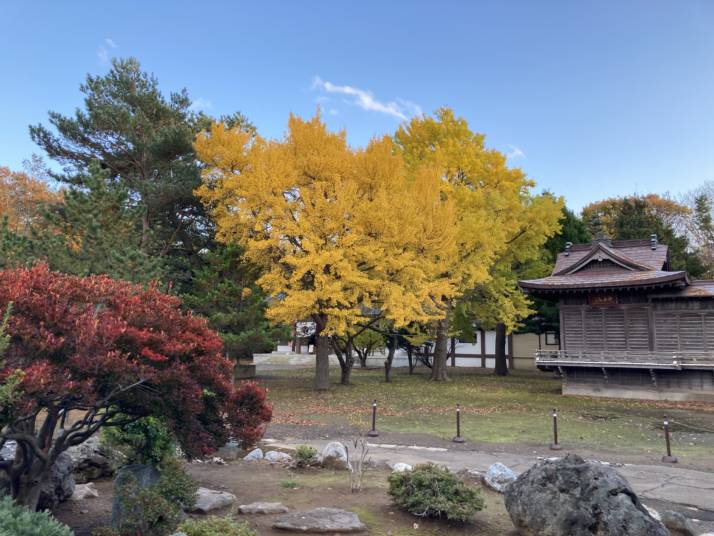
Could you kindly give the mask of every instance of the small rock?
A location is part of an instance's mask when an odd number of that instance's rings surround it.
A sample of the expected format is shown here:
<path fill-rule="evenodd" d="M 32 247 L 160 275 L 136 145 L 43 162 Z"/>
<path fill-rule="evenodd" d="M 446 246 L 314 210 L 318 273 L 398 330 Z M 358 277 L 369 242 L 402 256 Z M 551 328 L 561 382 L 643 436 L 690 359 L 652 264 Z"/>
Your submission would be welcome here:
<path fill-rule="evenodd" d="M 5 460 L 14 460 L 17 448 L 17 442 L 14 440 L 8 440 L 3 446 L 0 450 L 0 459 Z"/>
<path fill-rule="evenodd" d="M 395 463 L 392 467 L 392 472 L 397 473 L 412 471 L 413 467 L 409 464 L 400 462 L 399 463 Z"/>
<path fill-rule="evenodd" d="M 253 461 L 262 460 L 264 457 L 263 451 L 259 448 L 256 448 L 246 455 L 243 459 L 243 460 L 248 461 Z"/>
<path fill-rule="evenodd" d="M 500 493 L 504 493 L 506 487 L 517 479 L 516 475 L 510 468 L 499 462 L 496 462 L 489 467 L 486 473 L 483 477 L 483 482 L 492 489 Z"/>
<path fill-rule="evenodd" d="M 226 463 L 224 459 L 220 457 L 213 457 L 210 461 L 211 464 L 220 465 L 226 465 Z"/>
<path fill-rule="evenodd" d="M 679 534 L 683 536 L 697 536 L 697 532 L 690 520 L 680 513 L 673 511 L 664 511 L 661 515 L 661 521 L 668 529 L 676 531 Z"/>
<path fill-rule="evenodd" d="M 264 459 L 272 463 L 289 463 L 292 461 L 292 457 L 288 454 L 278 451 L 270 451 L 265 454 Z"/>
<path fill-rule="evenodd" d="M 284 515 L 274 520 L 272 527 L 290 532 L 337 533 L 352 533 L 366 531 L 367 527 L 364 525 L 356 514 L 341 509 L 320 507 L 308 511 L 296 512 Z"/>
<path fill-rule="evenodd" d="M 255 502 L 245 505 L 239 505 L 239 512 L 242 514 L 279 514 L 288 512 L 289 510 L 286 506 L 278 502 Z"/>
<path fill-rule="evenodd" d="M 99 497 L 99 494 L 95 487 L 93 483 L 88 483 L 86 484 L 77 484 L 71 497 L 70 496 L 70 500 L 75 501 L 82 501 L 86 499 L 94 498 Z"/>
<path fill-rule="evenodd" d="M 85 509 L 81 509 L 83 510 L 80 510 L 80 514 L 87 514 L 88 512 L 89 511 Z"/>
<path fill-rule="evenodd" d="M 230 506 L 236 502 L 236 496 L 231 493 L 199 487 L 196 493 L 196 501 L 192 510 L 193 512 L 205 513 Z"/>
<path fill-rule="evenodd" d="M 329 442 L 323 449 L 320 457 L 320 461 L 323 467 L 328 468 L 344 470 L 345 469 L 349 469 L 349 464 L 346 446 L 339 442 Z"/>

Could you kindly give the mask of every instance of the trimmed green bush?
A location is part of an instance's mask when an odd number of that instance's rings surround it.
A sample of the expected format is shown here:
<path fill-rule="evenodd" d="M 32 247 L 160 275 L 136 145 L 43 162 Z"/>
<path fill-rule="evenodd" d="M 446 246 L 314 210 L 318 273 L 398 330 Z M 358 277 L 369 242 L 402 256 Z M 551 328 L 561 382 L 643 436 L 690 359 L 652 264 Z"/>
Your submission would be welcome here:
<path fill-rule="evenodd" d="M 431 464 L 417 466 L 411 471 L 394 473 L 389 476 L 389 493 L 396 505 L 417 516 L 441 518 L 457 521 L 470 521 L 478 511 L 483 510 L 483 501 L 478 490 L 468 486 L 460 480 L 446 468 Z"/>
<path fill-rule="evenodd" d="M 296 447 L 295 458 L 295 466 L 301 468 L 309 467 L 317 461 L 317 451 L 314 447 L 307 445 L 300 445 Z"/>
<path fill-rule="evenodd" d="M 203 519 L 189 519 L 185 521 L 179 526 L 177 530 L 184 533 L 188 536 L 258 536 L 257 532 L 250 528 L 248 524 L 244 522 L 237 522 L 228 517 L 221 517 L 213 516 Z"/>
<path fill-rule="evenodd" d="M 145 417 L 124 426 L 104 428 L 102 432 L 103 442 L 110 446 L 115 447 L 126 455 L 126 464 L 134 464 L 132 463 L 155 465 L 175 456 L 177 445 L 175 438 L 167 425 L 156 417 Z"/>
<path fill-rule="evenodd" d="M 183 516 L 182 511 L 191 508 L 195 502 L 195 495 L 198 485 L 194 480 L 184 469 L 182 462 L 176 459 L 167 459 L 159 467 L 161 475 L 157 483 L 149 488 L 142 488 L 138 486 L 135 478 L 131 477 L 117 491 L 123 509 L 125 513 L 118 531 L 119 536 L 164 536 L 175 530 Z"/>
<path fill-rule="evenodd" d="M 159 467 L 161 475 L 155 486 L 155 491 L 172 504 L 176 504 L 183 510 L 187 510 L 193 507 L 195 503 L 195 497 L 198 485 L 194 479 L 185 471 L 183 462 L 175 458 L 171 458 L 164 461 Z"/>
<path fill-rule="evenodd" d="M 73 536 L 73 532 L 70 528 L 54 519 L 48 512 L 33 512 L 20 505 L 16 505 L 10 497 L 6 496 L 0 500 L 0 535 L 25 536 Z"/>

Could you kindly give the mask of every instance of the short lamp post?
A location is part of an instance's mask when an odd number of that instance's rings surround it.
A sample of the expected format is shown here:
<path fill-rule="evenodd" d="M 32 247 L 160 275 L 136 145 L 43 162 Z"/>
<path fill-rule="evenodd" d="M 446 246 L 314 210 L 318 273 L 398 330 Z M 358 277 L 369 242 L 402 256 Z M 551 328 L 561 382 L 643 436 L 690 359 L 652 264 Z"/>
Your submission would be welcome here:
<path fill-rule="evenodd" d="M 673 456 L 671 450 L 671 446 L 669 426 L 669 421 L 667 416 L 665 414 L 664 418 L 663 423 L 664 434 L 666 447 L 666 455 L 662 457 L 662 462 L 669 463 L 677 463 L 678 461 L 677 457 Z"/>
<path fill-rule="evenodd" d="M 550 450 L 561 450 L 562 446 L 559 444 L 558 437 L 558 425 L 557 421 L 558 417 L 556 408 L 553 408 L 552 412 L 553 426 L 553 442 L 550 446 Z"/>
<path fill-rule="evenodd" d="M 376 398 L 372 404 L 372 425 L 371 430 L 367 433 L 368 437 L 377 437 L 379 434 L 376 429 L 377 404 Z"/>
<path fill-rule="evenodd" d="M 465 439 L 461 436 L 461 411 L 460 404 L 456 404 L 456 436 L 451 440 L 455 443 L 465 443 Z"/>

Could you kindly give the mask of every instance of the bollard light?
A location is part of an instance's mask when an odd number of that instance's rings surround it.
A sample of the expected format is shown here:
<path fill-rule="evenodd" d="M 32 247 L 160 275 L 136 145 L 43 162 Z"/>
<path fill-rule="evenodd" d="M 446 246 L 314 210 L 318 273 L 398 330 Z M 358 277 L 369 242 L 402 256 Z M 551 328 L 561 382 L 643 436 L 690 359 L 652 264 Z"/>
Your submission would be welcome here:
<path fill-rule="evenodd" d="M 557 409 L 553 408 L 552 414 L 553 422 L 553 442 L 550 446 L 550 450 L 561 450 L 562 448 L 558 441 L 558 434 L 557 413 Z"/>
<path fill-rule="evenodd" d="M 455 443 L 464 443 L 465 441 L 461 434 L 461 426 L 460 419 L 461 411 L 460 404 L 456 404 L 456 436 L 451 440 Z"/>
<path fill-rule="evenodd" d="M 376 429 L 377 402 L 375 398 L 372 404 L 372 426 L 371 430 L 367 433 L 368 437 L 377 437 L 379 434 Z"/>
<path fill-rule="evenodd" d="M 669 421 L 667 416 L 665 414 L 663 421 L 664 434 L 666 446 L 666 455 L 662 457 L 662 462 L 669 463 L 677 463 L 678 461 L 677 457 L 672 456 L 671 449 L 670 437 L 669 428 Z"/>

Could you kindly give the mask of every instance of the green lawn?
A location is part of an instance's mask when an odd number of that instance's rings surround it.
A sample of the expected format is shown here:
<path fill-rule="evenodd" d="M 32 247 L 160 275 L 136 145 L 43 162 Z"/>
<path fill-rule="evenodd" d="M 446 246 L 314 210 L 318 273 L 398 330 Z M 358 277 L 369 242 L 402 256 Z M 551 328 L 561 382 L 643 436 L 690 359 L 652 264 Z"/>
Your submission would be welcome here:
<path fill-rule="evenodd" d="M 270 389 L 269 396 L 275 408 L 275 422 L 308 426 L 312 424 L 336 425 L 348 424 L 365 430 L 369 428 L 371 400 L 377 398 L 379 405 L 379 429 L 383 431 L 430 434 L 442 438 L 450 438 L 455 434 L 454 409 L 456 402 L 462 405 L 462 434 L 472 443 L 548 444 L 551 437 L 551 409 L 558 407 L 561 443 L 596 450 L 613 450 L 627 454 L 659 454 L 662 450 L 661 418 L 666 412 L 673 421 L 673 447 L 678 454 L 692 458 L 710 456 L 714 445 L 714 404 L 634 401 L 580 397 L 565 397 L 560 394 L 560 381 L 546 373 L 517 371 L 505 378 L 495 377 L 489 369 L 450 369 L 451 382 L 441 383 L 427 381 L 424 370 L 411 375 L 397 368 L 392 384 L 383 383 L 383 372 L 379 370 L 354 370 L 351 386 L 337 386 L 337 371 L 333 371 L 335 387 L 324 394 L 312 390 L 313 371 L 309 368 L 271 372 L 260 381 Z"/>

